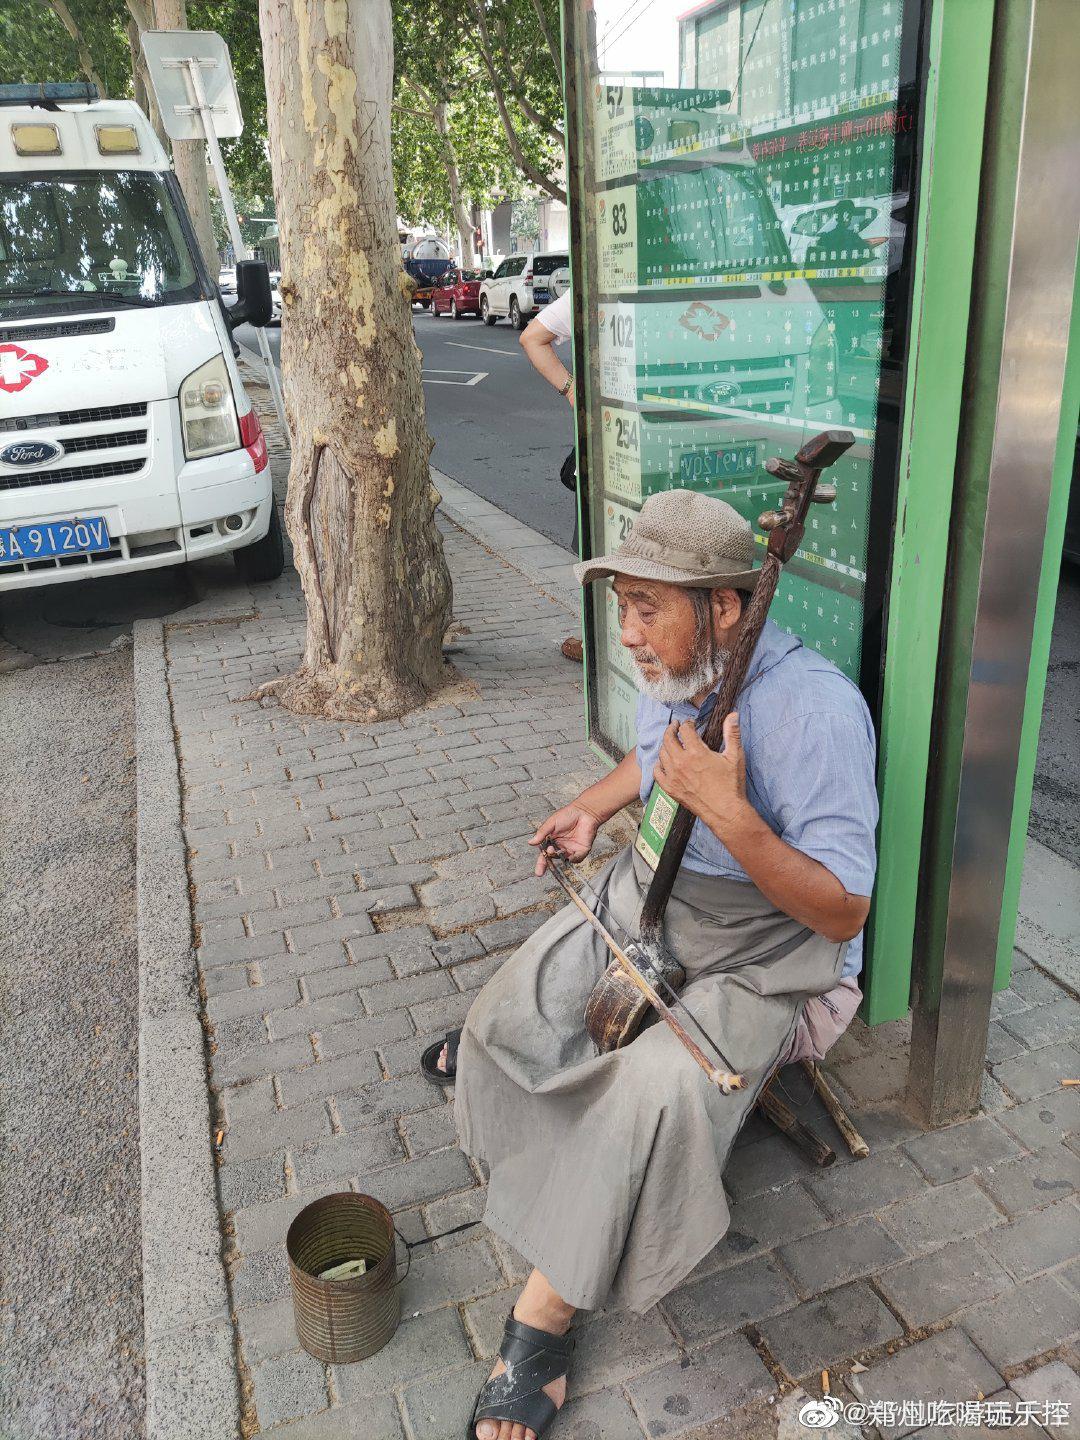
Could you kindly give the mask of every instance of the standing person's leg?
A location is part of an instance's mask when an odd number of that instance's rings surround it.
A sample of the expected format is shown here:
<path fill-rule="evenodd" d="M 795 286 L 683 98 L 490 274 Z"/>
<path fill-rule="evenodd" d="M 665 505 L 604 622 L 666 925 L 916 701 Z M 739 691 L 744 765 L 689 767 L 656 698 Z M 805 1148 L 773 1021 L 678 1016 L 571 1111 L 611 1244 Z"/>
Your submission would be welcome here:
<path fill-rule="evenodd" d="M 580 664 L 583 659 L 583 648 L 581 639 L 576 636 L 572 636 L 563 641 L 561 648 L 562 654 L 567 658 Z M 576 489 L 573 493 L 574 513 L 574 523 L 571 547 L 576 555 L 579 551 L 578 491 Z"/>

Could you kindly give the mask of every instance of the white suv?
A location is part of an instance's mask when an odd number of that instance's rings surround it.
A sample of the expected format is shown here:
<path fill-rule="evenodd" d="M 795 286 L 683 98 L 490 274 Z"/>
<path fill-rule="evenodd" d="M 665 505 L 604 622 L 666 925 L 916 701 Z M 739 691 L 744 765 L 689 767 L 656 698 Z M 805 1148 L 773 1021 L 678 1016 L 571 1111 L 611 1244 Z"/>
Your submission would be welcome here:
<path fill-rule="evenodd" d="M 479 303 L 481 317 L 487 325 L 493 325 L 498 318 L 507 316 L 515 330 L 522 330 L 534 313 L 556 297 L 550 287 L 549 278 L 553 272 L 569 264 L 567 252 L 526 252 L 511 255 L 502 262 L 492 277 L 486 279 L 481 283 Z"/>

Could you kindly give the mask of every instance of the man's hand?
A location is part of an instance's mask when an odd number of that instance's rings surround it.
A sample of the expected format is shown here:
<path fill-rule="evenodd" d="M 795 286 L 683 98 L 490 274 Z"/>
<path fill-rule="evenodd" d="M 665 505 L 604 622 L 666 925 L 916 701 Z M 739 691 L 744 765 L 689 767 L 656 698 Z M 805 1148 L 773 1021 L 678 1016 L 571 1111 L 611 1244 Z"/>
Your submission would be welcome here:
<path fill-rule="evenodd" d="M 557 844 L 574 863 L 585 858 L 590 851 L 601 823 L 600 819 L 578 802 L 573 802 L 556 812 L 543 822 L 528 843 L 535 846 L 543 846 L 550 843 Z M 548 863 L 547 858 L 542 849 L 533 872 L 539 877 L 545 873 Z"/>
<path fill-rule="evenodd" d="M 706 746 L 691 721 L 668 725 L 655 767 L 655 778 L 669 795 L 703 821 L 722 841 L 726 830 L 741 823 L 750 807 L 746 799 L 746 769 L 737 713 L 733 712 L 725 719 L 723 730 L 724 749 L 719 754 Z"/>

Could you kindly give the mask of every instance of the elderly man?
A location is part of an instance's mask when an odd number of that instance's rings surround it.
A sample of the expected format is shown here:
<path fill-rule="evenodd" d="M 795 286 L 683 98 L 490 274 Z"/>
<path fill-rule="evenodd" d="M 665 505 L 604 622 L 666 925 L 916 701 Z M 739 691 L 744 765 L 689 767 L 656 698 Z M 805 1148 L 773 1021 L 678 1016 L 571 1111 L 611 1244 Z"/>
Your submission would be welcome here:
<path fill-rule="evenodd" d="M 425 1055 L 425 1069 L 457 1076 L 457 1123 L 463 1148 L 486 1163 L 490 1174 L 485 1223 L 535 1266 L 507 1321 L 500 1362 L 479 1395 L 468 1433 L 484 1440 L 533 1440 L 545 1431 L 563 1400 L 573 1340 L 566 1334 L 575 1309 L 620 1304 L 642 1313 L 682 1281 L 724 1235 L 730 1218 L 721 1176 L 736 1136 L 776 1066 L 800 1048 L 822 1054 L 857 1006 L 862 937 L 875 871 L 874 737 L 867 708 L 858 690 L 834 665 L 767 621 L 718 754 L 704 745 L 697 731 L 709 715 L 753 579 L 753 538 L 748 524 L 721 500 L 677 489 L 650 496 L 620 550 L 575 567 L 581 583 L 612 576 L 622 634 L 639 690 L 637 745 L 610 773 L 544 822 L 533 837 L 541 875 L 552 840 L 575 862 L 586 857 L 602 824 L 634 799 L 646 800 L 655 781 L 697 817 L 665 916 L 665 942 L 686 970 L 685 1004 L 717 1041 L 730 1070 L 745 1075 L 747 1087 L 726 1096 L 710 1084 L 666 1024 L 649 1025 L 624 1049 L 598 1054 L 583 1026 L 584 1004 L 611 958 L 595 929 L 570 905 L 543 924 L 479 992 L 461 1032 Z M 593 882 L 599 918 L 633 935 L 652 872 L 645 844 L 626 848 Z M 798 1036 L 812 1004 L 816 1023 Z"/>

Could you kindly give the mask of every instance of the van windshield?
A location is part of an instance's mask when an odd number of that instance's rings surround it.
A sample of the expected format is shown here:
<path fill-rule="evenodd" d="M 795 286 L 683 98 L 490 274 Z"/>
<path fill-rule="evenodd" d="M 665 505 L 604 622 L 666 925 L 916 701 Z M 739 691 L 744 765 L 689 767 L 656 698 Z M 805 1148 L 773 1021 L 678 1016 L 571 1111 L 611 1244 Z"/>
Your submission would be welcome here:
<path fill-rule="evenodd" d="M 0 174 L 0 318 L 102 308 L 172 304 L 201 298 L 202 288 L 175 202 L 162 176 L 152 171 L 120 171 L 17 173 Z"/>

